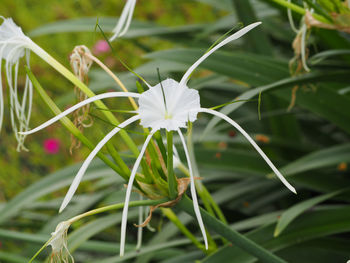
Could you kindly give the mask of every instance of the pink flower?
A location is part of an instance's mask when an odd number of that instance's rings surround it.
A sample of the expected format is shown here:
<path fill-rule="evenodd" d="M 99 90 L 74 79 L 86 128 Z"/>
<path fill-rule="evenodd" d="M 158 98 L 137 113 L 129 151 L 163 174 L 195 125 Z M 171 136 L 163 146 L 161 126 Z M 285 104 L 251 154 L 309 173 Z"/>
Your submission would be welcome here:
<path fill-rule="evenodd" d="M 110 51 L 110 47 L 108 43 L 106 43 L 108 42 L 104 40 L 100 40 L 94 45 L 93 49 L 93 53 L 95 53 L 97 55 L 109 52 Z"/>
<path fill-rule="evenodd" d="M 44 145 L 44 149 L 46 153 L 51 154 L 57 154 L 59 152 L 60 146 L 60 141 L 58 139 L 52 138 L 48 138 L 50 139 L 46 139 L 43 144 Z"/>

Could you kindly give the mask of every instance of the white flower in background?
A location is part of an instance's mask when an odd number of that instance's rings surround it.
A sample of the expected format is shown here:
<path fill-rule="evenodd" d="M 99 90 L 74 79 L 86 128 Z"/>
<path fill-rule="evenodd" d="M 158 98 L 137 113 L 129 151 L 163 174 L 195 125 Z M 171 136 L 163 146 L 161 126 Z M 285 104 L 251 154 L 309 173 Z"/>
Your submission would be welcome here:
<path fill-rule="evenodd" d="M 132 18 L 134 10 L 136 4 L 136 0 L 127 0 L 127 2 L 124 7 L 121 15 L 118 20 L 117 24 L 113 30 L 113 36 L 108 40 L 112 41 L 116 39 L 118 37 L 125 35 L 125 34 L 129 28 Z"/>
<path fill-rule="evenodd" d="M 1 16 L 0 17 L 3 21 L 0 27 L 0 132 L 4 116 L 4 103 L 3 90 L 1 76 L 1 63 L 4 58 L 5 62 L 5 69 L 8 88 L 11 124 L 18 143 L 17 150 L 19 151 L 25 149 L 24 144 L 25 135 L 17 133 L 20 132 L 28 131 L 28 127 L 31 113 L 33 89 L 32 84 L 27 75 L 26 77 L 25 84 L 23 89 L 22 96 L 19 95 L 18 80 L 19 63 L 21 58 L 25 56 L 25 62 L 29 68 L 30 50 L 31 46 L 34 44 L 31 39 L 24 35 L 20 27 L 15 24 L 11 18 L 5 18 Z"/>
<path fill-rule="evenodd" d="M 124 254 L 125 239 L 128 207 L 134 179 L 138 168 L 147 146 L 155 132 L 161 129 L 165 129 L 168 131 L 175 131 L 179 134 L 185 153 L 189 169 L 191 184 L 190 189 L 194 205 L 194 209 L 204 240 L 206 248 L 208 247 L 207 239 L 204 226 L 200 212 L 196 194 L 193 173 L 188 151 L 181 128 L 186 128 L 187 121 L 194 122 L 197 118 L 197 113 L 204 112 L 217 116 L 225 120 L 239 130 L 248 140 L 263 158 L 280 179 L 291 191 L 295 193 L 295 189 L 290 185 L 255 142 L 237 123 L 225 115 L 217 111 L 201 107 L 199 94 L 197 90 L 189 89 L 187 85 L 188 79 L 199 64 L 218 49 L 230 42 L 239 38 L 257 26 L 261 24 L 261 21 L 247 26 L 239 31 L 228 37 L 206 53 L 191 66 L 185 73 L 180 82 L 171 79 L 167 79 L 152 87 L 148 83 L 149 89 L 142 94 L 127 92 L 113 92 L 101 94 L 79 103 L 36 128 L 24 134 L 34 133 L 46 127 L 80 107 L 97 100 L 114 97 L 133 97 L 138 99 L 139 108 L 135 113 L 136 115 L 128 119 L 115 128 L 104 137 L 86 159 L 72 183 L 61 206 L 60 211 L 62 211 L 70 201 L 76 190 L 89 164 L 98 152 L 110 138 L 120 131 L 121 129 L 134 122 L 140 120 L 140 124 L 145 128 L 150 128 L 151 132 L 147 137 L 133 168 L 131 173 L 126 192 L 125 205 L 123 211 L 120 250 L 120 255 Z"/>
<path fill-rule="evenodd" d="M 71 223 L 68 221 L 63 221 L 56 226 L 55 232 L 52 232 L 51 235 L 52 236 L 47 244 L 47 246 L 52 246 L 51 262 L 59 262 L 70 263 L 68 262 L 74 263 L 74 260 L 68 249 L 67 242 L 67 236 L 68 228 L 70 227 Z"/>

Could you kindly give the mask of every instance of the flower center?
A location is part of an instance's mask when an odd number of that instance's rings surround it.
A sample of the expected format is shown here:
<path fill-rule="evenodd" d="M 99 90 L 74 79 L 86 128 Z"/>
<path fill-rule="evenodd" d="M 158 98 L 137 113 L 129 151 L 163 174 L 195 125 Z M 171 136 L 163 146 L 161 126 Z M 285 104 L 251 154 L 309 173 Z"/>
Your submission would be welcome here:
<path fill-rule="evenodd" d="M 164 115 L 165 120 L 170 119 L 172 119 L 172 115 L 167 112 L 165 112 L 165 117 Z"/>

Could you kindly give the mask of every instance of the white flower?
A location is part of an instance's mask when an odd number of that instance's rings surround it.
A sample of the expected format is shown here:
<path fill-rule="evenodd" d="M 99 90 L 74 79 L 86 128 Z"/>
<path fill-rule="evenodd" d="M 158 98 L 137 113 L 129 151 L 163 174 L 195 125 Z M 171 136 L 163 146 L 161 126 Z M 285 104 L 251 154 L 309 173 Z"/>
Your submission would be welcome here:
<path fill-rule="evenodd" d="M 52 247 L 52 253 L 51 258 L 53 262 L 61 262 L 61 261 L 66 263 L 70 262 L 74 263 L 74 260 L 68 249 L 67 244 L 67 233 L 71 223 L 68 221 L 63 221 L 58 224 L 55 230 L 55 232 L 52 232 L 51 235 L 52 236 L 47 245 Z"/>
<path fill-rule="evenodd" d="M 3 21 L 0 27 L 0 131 L 3 121 L 4 105 L 3 91 L 1 77 L 1 63 L 3 59 L 6 61 L 5 66 L 6 75 L 9 91 L 10 115 L 12 127 L 18 142 L 17 150 L 19 151 L 25 149 L 24 144 L 25 135 L 21 134 L 17 132 L 23 132 L 28 130 L 28 127 L 31 113 L 33 90 L 32 84 L 27 75 L 22 97 L 20 99 L 17 83 L 19 64 L 20 59 L 25 56 L 27 66 L 29 67 L 30 52 L 29 50 L 34 44 L 31 39 L 24 35 L 20 27 L 15 24 L 11 18 L 5 18 L 1 16 L 0 17 Z"/>
<path fill-rule="evenodd" d="M 187 128 L 187 121 L 194 122 L 197 118 L 197 112 L 192 110 L 200 108 L 200 98 L 197 90 L 190 89 L 186 86 L 182 86 L 176 81 L 172 79 L 167 79 L 146 91 L 139 97 L 139 107 L 137 111 L 140 117 L 141 122 L 139 123 L 146 128 L 152 128 L 154 131 L 163 128 L 169 131 L 175 131 L 179 128 Z"/>
<path fill-rule="evenodd" d="M 136 4 L 136 0 L 127 0 L 127 2 L 124 7 L 122 12 L 121 16 L 120 16 L 117 24 L 113 30 L 113 36 L 108 40 L 112 41 L 119 37 L 123 36 L 127 31 L 130 25 L 132 18 L 134 10 Z"/>
<path fill-rule="evenodd" d="M 135 111 L 136 115 L 125 121 L 106 135 L 98 144 L 85 161 L 73 181 L 60 209 L 61 212 L 70 201 L 80 182 L 82 177 L 91 161 L 108 140 L 123 128 L 132 123 L 139 120 L 141 125 L 146 128 L 151 128 L 151 132 L 147 137 L 138 157 L 133 167 L 128 184 L 123 212 L 120 249 L 120 254 L 123 255 L 124 251 L 126 227 L 128 206 L 133 183 L 138 168 L 147 146 L 155 132 L 160 129 L 165 129 L 169 131 L 176 131 L 181 139 L 189 168 L 191 184 L 190 189 L 196 215 L 204 240 L 206 248 L 208 247 L 207 239 L 204 226 L 200 212 L 196 194 L 193 173 L 188 151 L 181 128 L 186 128 L 186 123 L 195 121 L 199 112 L 205 112 L 219 117 L 225 120 L 239 130 L 248 140 L 263 158 L 280 179 L 291 191 L 295 193 L 295 189 L 289 184 L 251 137 L 234 121 L 225 115 L 214 110 L 203 108 L 200 105 L 200 99 L 198 91 L 187 88 L 188 79 L 197 66 L 219 48 L 236 39 L 242 36 L 257 26 L 261 24 L 261 21 L 247 26 L 239 31 L 230 36 L 218 44 L 194 63 L 185 73 L 180 82 L 170 79 L 165 80 L 153 87 L 147 84 L 150 89 L 141 94 L 128 92 L 113 92 L 101 94 L 79 103 L 50 120 L 25 134 L 33 133 L 44 128 L 77 109 L 93 101 L 105 98 L 118 97 L 132 97 L 138 99 L 139 109 Z"/>

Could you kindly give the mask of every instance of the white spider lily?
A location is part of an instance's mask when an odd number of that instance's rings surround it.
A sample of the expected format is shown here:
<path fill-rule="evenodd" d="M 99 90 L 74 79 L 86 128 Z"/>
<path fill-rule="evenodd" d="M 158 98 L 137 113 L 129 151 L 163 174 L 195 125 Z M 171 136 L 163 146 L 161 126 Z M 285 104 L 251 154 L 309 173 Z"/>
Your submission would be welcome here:
<path fill-rule="evenodd" d="M 27 75 L 26 78 L 22 98 L 20 99 L 17 85 L 19 62 L 21 58 L 25 56 L 27 66 L 29 67 L 30 49 L 34 44 L 31 39 L 24 35 L 20 27 L 15 24 L 11 18 L 5 18 L 1 16 L 0 17 L 3 21 L 0 27 L 0 131 L 3 122 L 4 104 L 3 91 L 1 77 L 1 65 L 2 59 L 6 60 L 5 65 L 6 76 L 8 85 L 9 93 L 10 114 L 11 124 L 18 143 L 17 149 L 18 151 L 25 149 L 24 144 L 25 135 L 21 134 L 17 132 L 23 132 L 28 130 L 29 121 L 31 113 L 33 90 L 32 84 Z"/>
<path fill-rule="evenodd" d="M 133 167 L 128 184 L 126 194 L 125 203 L 123 211 L 121 231 L 120 253 L 121 257 L 124 253 L 126 228 L 128 208 L 131 192 L 136 173 L 144 153 L 153 135 L 157 130 L 164 129 L 168 131 L 175 131 L 179 134 L 185 153 L 189 168 L 191 185 L 190 188 L 194 206 L 194 210 L 203 236 L 206 248 L 208 248 L 208 244 L 204 226 L 201 216 L 197 199 L 192 168 L 186 143 L 180 128 L 186 128 L 187 121 L 194 122 L 197 118 L 197 113 L 204 112 L 217 116 L 225 120 L 239 130 L 248 140 L 263 158 L 280 179 L 291 191 L 295 193 L 295 189 L 289 184 L 251 137 L 234 121 L 225 115 L 214 110 L 203 108 L 200 105 L 199 91 L 187 88 L 187 83 L 190 76 L 199 64 L 218 49 L 230 42 L 239 38 L 257 26 L 261 24 L 261 21 L 247 26 L 239 31 L 228 37 L 206 53 L 189 68 L 181 79 L 180 83 L 172 79 L 167 79 L 152 87 L 148 83 L 149 89 L 142 94 L 127 92 L 113 92 L 101 94 L 79 103 L 31 131 L 24 134 L 30 134 L 46 127 L 80 107 L 97 100 L 114 97 L 132 97 L 138 99 L 139 109 L 135 111 L 136 115 L 130 118 L 115 128 L 102 139 L 88 157 L 83 164 L 75 178 L 61 206 L 60 211 L 62 211 L 70 201 L 80 182 L 82 177 L 91 161 L 107 141 L 121 129 L 134 122 L 140 119 L 140 124 L 145 128 L 151 128 L 151 132 L 147 137 L 138 157 Z"/>
<path fill-rule="evenodd" d="M 124 36 L 127 31 L 130 25 L 132 18 L 134 10 L 136 4 L 136 0 L 127 0 L 127 2 L 124 7 L 121 15 L 118 20 L 117 24 L 113 30 L 113 36 L 108 40 L 112 41 L 119 37 Z"/>
<path fill-rule="evenodd" d="M 0 17 L 3 21 L 0 27 L 0 73 L 2 59 L 6 60 L 5 68 L 9 91 L 10 110 L 11 122 L 18 144 L 17 150 L 25 149 L 24 144 L 25 135 L 24 132 L 28 130 L 29 121 L 31 113 L 33 90 L 32 83 L 27 75 L 26 78 L 23 94 L 21 99 L 19 98 L 18 93 L 17 83 L 19 64 L 20 59 L 25 56 L 27 65 L 29 68 L 30 51 L 32 51 L 52 66 L 59 72 L 67 77 L 68 72 L 62 65 L 53 58 L 44 50 L 36 44 L 28 37 L 23 32 L 21 28 L 15 24 L 11 18 Z M 2 84 L 0 75 L 0 131 L 3 118 L 4 108 Z"/>

